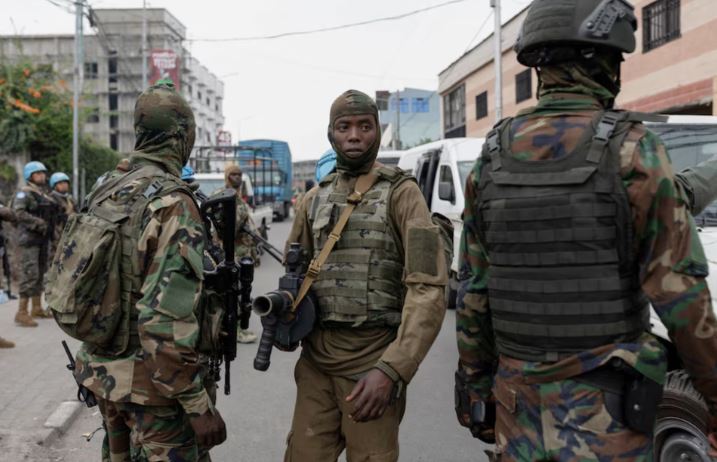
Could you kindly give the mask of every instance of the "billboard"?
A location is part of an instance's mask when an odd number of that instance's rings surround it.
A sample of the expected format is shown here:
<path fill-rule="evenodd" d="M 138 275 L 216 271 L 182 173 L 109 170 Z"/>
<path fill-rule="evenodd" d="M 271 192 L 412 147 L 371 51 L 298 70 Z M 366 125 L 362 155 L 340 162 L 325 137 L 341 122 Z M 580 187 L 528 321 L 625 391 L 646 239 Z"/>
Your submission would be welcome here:
<path fill-rule="evenodd" d="M 150 61 L 149 84 L 155 84 L 158 80 L 167 78 L 172 80 L 176 88 L 180 89 L 180 63 L 178 55 L 172 50 L 152 50 L 150 56 Z"/>

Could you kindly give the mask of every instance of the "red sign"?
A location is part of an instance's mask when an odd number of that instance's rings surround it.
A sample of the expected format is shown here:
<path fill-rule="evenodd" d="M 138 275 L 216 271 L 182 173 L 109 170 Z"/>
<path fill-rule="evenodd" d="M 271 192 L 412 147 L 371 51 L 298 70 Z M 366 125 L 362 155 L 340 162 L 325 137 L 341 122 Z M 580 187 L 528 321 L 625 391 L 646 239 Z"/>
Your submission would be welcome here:
<path fill-rule="evenodd" d="M 150 70 L 149 81 L 151 85 L 162 79 L 171 79 L 177 90 L 180 88 L 180 78 L 179 71 L 180 67 L 179 62 L 179 58 L 173 50 L 152 50 L 150 57 Z"/>

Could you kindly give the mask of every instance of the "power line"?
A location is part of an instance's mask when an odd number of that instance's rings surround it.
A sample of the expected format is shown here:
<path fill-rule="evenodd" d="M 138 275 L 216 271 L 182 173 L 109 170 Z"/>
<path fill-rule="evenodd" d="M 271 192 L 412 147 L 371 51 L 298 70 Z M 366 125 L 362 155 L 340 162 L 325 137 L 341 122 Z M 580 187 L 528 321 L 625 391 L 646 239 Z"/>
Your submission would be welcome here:
<path fill-rule="evenodd" d="M 299 31 L 294 31 L 262 36 L 251 36 L 228 38 L 213 38 L 187 39 L 187 41 L 194 42 L 237 42 L 248 41 L 269 40 L 293 36 L 300 36 L 328 32 L 356 27 L 383 22 L 399 20 L 422 13 L 447 6 L 453 4 L 462 3 L 469 0 L 450 0 L 445 2 L 419 9 L 396 15 L 379 18 L 335 26 Z"/>
<path fill-rule="evenodd" d="M 70 8 L 69 2 L 67 2 L 63 5 L 54 0 L 46 0 L 46 1 L 59 8 L 67 12 L 67 13 L 74 14 L 74 9 Z"/>

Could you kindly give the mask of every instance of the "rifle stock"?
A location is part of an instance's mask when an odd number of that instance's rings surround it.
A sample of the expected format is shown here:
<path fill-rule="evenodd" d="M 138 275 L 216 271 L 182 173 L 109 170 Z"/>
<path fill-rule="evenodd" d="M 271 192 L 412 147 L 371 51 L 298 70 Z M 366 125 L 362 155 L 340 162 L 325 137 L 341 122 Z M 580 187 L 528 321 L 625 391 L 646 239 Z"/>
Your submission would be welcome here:
<path fill-rule="evenodd" d="M 281 251 L 275 247 L 265 239 L 255 232 L 248 228 L 246 224 L 242 226 L 241 231 L 251 236 L 255 243 L 260 246 L 273 258 L 279 263 L 283 264 L 283 256 Z"/>

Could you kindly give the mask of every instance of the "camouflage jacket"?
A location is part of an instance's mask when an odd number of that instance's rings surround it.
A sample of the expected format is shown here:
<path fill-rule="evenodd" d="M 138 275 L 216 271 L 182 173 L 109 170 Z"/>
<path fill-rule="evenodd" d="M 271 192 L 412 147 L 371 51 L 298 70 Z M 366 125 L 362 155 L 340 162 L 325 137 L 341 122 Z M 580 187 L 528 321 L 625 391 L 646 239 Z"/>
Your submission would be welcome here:
<path fill-rule="evenodd" d="M 39 246 L 48 242 L 45 236 L 49 222 L 41 217 L 47 214 L 49 212 L 41 210 L 41 207 L 47 207 L 54 204 L 49 195 L 40 187 L 28 181 L 15 195 L 12 202 L 12 207 L 17 218 L 17 225 L 19 229 L 19 243 L 23 245 Z"/>
<path fill-rule="evenodd" d="M 620 173 L 629 198 L 633 218 L 641 287 L 664 324 L 697 388 L 714 408 L 717 404 L 717 328 L 706 281 L 707 263 L 693 220 L 676 185 L 666 149 L 660 140 L 642 125 L 636 125 L 627 136 L 620 153 Z M 482 163 L 479 158 L 466 184 L 463 234 L 461 238 L 460 283 L 457 307 L 457 336 L 459 352 L 459 367 L 467 376 L 475 398 L 489 399 L 498 361 L 494 345 L 487 285 L 490 275 L 490 262 L 480 237 L 476 205 L 481 200 L 477 183 Z M 571 152 L 594 115 L 601 107 L 596 99 L 586 95 L 553 93 L 542 97 L 536 107 L 521 112 L 512 123 L 510 149 L 516 157 L 525 160 L 548 160 Z M 648 377 L 662 384 L 667 366 L 666 350 L 650 333 L 645 333 L 634 343 L 609 344 L 567 358 L 555 363 L 519 362 L 528 383 L 550 382 L 578 375 L 604 364 L 612 357 L 620 357 Z"/>
<path fill-rule="evenodd" d="M 77 355 L 78 369 L 75 377 L 100 397 L 114 402 L 130 402 L 143 405 L 171 405 L 178 402 L 188 414 L 202 414 L 213 408 L 204 385 L 204 370 L 196 349 L 199 332 L 197 317 L 198 302 L 202 289 L 205 236 L 199 212 L 193 200 L 184 193 L 174 192 L 151 201 L 145 210 L 141 224 L 142 231 L 133 254 L 142 275 L 141 297 L 136 305 L 138 312 L 138 335 L 141 347 L 119 358 L 109 358 L 90 354 L 83 348 Z"/>

